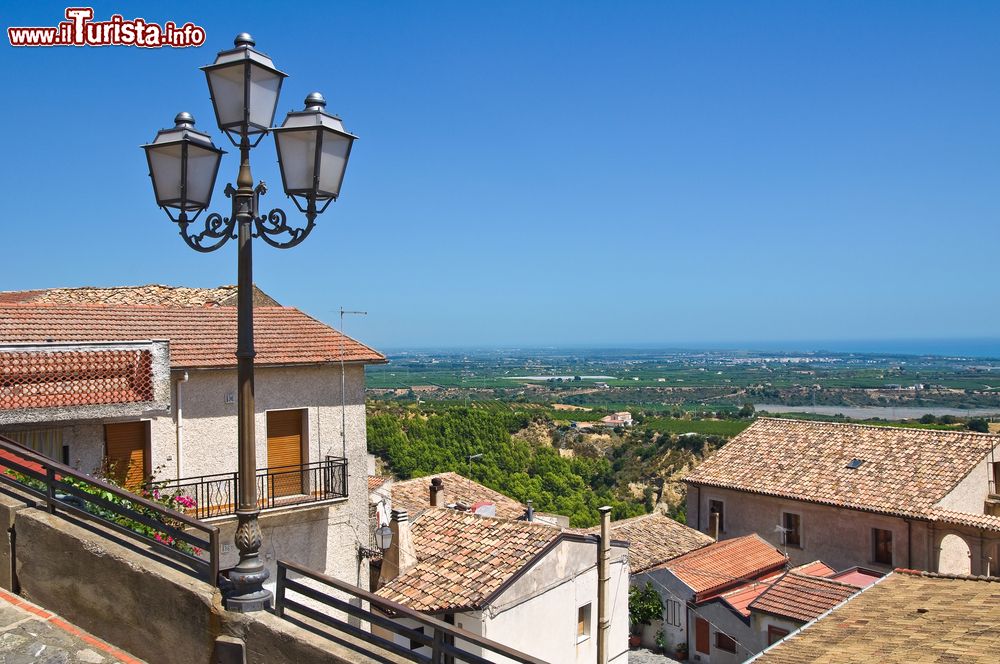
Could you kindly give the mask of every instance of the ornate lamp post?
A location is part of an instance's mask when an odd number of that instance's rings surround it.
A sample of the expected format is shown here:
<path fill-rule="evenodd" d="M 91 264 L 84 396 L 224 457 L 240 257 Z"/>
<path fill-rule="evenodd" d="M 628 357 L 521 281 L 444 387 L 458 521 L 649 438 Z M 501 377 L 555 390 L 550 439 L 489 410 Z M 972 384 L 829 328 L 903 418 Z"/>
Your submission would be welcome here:
<path fill-rule="evenodd" d="M 236 354 L 238 369 L 238 464 L 239 492 L 235 541 L 241 555 L 238 565 L 228 572 L 228 582 L 224 584 L 226 609 L 243 612 L 269 608 L 272 594 L 262 586 L 269 574 L 257 554 L 262 544 L 256 478 L 252 272 L 252 238 L 258 237 L 276 248 L 290 248 L 302 242 L 314 228 L 316 218 L 338 197 L 355 136 L 345 131 L 340 119 L 325 112 L 325 101 L 319 93 L 309 94 L 304 111 L 289 113 L 281 128 L 271 128 L 282 82 L 286 75 L 275 68 L 269 57 L 254 49 L 255 43 L 246 32 L 235 38 L 235 48 L 220 52 L 213 64 L 202 68 L 206 73 L 218 126 L 240 152 L 240 165 L 235 188 L 227 183 L 224 194 L 232 200 L 230 216 L 209 213 L 199 227 L 192 227 L 210 203 L 222 153 L 207 134 L 194 129 L 195 119 L 188 113 L 178 114 L 173 128 L 160 131 L 152 143 L 144 145 L 157 204 L 165 210 L 188 246 L 202 253 L 219 249 L 230 239 L 238 239 L 238 333 Z M 288 226 L 286 213 L 278 207 L 262 216 L 258 199 L 267 192 L 263 182 L 253 185 L 249 158 L 250 152 L 268 132 L 274 131 L 285 192 L 307 219 L 304 227 Z"/>

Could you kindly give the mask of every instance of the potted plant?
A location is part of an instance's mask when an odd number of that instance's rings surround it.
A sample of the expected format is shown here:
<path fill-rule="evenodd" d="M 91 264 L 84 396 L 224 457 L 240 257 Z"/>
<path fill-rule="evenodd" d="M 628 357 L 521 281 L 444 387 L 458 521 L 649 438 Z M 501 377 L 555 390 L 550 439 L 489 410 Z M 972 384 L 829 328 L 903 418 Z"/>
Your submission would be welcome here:
<path fill-rule="evenodd" d="M 682 641 L 677 644 L 675 650 L 675 658 L 682 661 L 686 661 L 688 657 L 689 652 L 688 645 L 686 641 Z"/>
<path fill-rule="evenodd" d="M 637 647 L 641 641 L 641 629 L 643 625 L 648 625 L 654 620 L 661 619 L 663 608 L 662 599 L 651 583 L 647 582 L 646 587 L 631 586 L 629 590 L 629 613 L 631 628 L 631 634 L 629 640 L 630 647 Z"/>

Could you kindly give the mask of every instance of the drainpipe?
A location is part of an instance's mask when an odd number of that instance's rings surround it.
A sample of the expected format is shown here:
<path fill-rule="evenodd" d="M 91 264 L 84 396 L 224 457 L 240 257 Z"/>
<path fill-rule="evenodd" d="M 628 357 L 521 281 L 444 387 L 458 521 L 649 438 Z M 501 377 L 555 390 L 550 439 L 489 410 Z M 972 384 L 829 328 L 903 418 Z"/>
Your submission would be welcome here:
<path fill-rule="evenodd" d="M 183 476 L 182 455 L 183 429 L 183 401 L 182 397 L 183 393 L 183 384 L 187 382 L 189 378 L 189 374 L 186 370 L 178 379 L 176 386 L 176 477 L 179 481 Z"/>
<path fill-rule="evenodd" d="M 608 640 L 611 618 L 608 612 L 610 604 L 608 595 L 609 587 L 611 544 L 610 536 L 611 506 L 605 506 L 598 509 L 601 515 L 600 538 L 597 563 L 598 573 L 598 599 L 597 664 L 608 664 Z"/>
<path fill-rule="evenodd" d="M 912 521 L 908 519 L 906 520 L 907 526 L 907 565 L 909 569 L 914 569 L 912 562 Z"/>

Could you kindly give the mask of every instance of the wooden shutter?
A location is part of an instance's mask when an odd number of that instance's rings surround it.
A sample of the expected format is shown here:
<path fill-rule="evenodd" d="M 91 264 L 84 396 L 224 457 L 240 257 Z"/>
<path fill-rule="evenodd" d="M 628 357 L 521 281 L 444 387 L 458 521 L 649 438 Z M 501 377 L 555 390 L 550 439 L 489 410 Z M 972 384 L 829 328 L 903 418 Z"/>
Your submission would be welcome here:
<path fill-rule="evenodd" d="M 141 421 L 105 425 L 106 458 L 109 462 L 112 478 L 126 488 L 136 492 L 145 481 L 148 472 L 146 462 L 147 424 Z"/>
<path fill-rule="evenodd" d="M 289 410 L 267 412 L 267 464 L 269 471 L 269 492 L 276 497 L 302 493 L 302 477 L 298 468 L 280 468 L 289 466 L 298 467 L 302 462 L 302 430 L 303 410 Z"/>
<path fill-rule="evenodd" d="M 710 646 L 710 630 L 708 621 L 702 618 L 696 618 L 696 650 L 701 653 L 705 654 L 709 654 Z"/>

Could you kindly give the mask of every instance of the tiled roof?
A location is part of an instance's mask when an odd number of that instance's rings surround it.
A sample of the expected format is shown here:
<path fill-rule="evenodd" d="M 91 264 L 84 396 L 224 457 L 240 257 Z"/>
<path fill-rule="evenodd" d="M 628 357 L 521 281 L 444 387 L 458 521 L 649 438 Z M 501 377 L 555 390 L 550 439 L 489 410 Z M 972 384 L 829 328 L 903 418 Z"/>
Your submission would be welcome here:
<path fill-rule="evenodd" d="M 138 304 L 166 306 L 236 306 L 237 287 L 233 284 L 210 288 L 182 287 L 151 284 L 138 286 L 58 288 L 22 291 L 0 291 L 0 304 L 23 303 L 134 305 Z M 254 286 L 254 304 L 261 306 L 280 306 L 278 303 Z"/>
<path fill-rule="evenodd" d="M 791 571 L 779 578 L 753 601 L 748 606 L 751 611 L 756 610 L 802 622 L 812 621 L 861 590 L 857 586 L 806 574 Z"/>
<path fill-rule="evenodd" d="M 1000 436 L 962 431 L 949 431 L 761 418 L 704 462 L 685 478 L 687 482 L 897 515 L 926 517 L 928 510 L 956 486 L 1000 441 Z M 856 458 L 864 462 L 852 470 L 846 466 Z"/>
<path fill-rule="evenodd" d="M 237 311 L 235 307 L 170 307 L 139 305 L 119 306 L 78 304 L 68 305 L 27 303 L 0 306 L 0 344 L 32 342 L 126 341 L 169 339 L 171 368 L 214 368 L 235 366 Z M 383 363 L 386 359 L 380 353 L 291 307 L 257 307 L 254 311 L 254 329 L 257 365 L 314 364 L 339 362 L 341 358 L 349 362 Z"/>
<path fill-rule="evenodd" d="M 783 567 L 787 562 L 787 556 L 755 534 L 721 541 L 683 555 L 659 566 L 668 570 L 696 593 L 696 601 L 700 601 L 714 594 L 758 578 Z"/>
<path fill-rule="evenodd" d="M 883 580 L 857 595 L 825 616 L 767 650 L 755 661 L 761 664 L 803 664 L 821 662 L 833 662 L 851 664 L 913 664 L 951 662 L 982 664 L 996 664 L 1000 650 L 1000 579 L 987 580 L 973 577 L 953 578 L 897 570 Z"/>
<path fill-rule="evenodd" d="M 412 539 L 416 550 L 418 563 L 378 590 L 378 595 L 420 611 L 471 610 L 482 608 L 494 592 L 532 561 L 551 543 L 562 535 L 558 529 L 534 523 L 486 517 L 449 509 L 428 509 L 412 523 Z"/>
<path fill-rule="evenodd" d="M 368 487 L 369 493 L 378 489 L 386 482 L 388 478 L 381 476 L 375 476 L 369 475 L 367 479 L 368 483 Z"/>
<path fill-rule="evenodd" d="M 468 506 L 481 502 L 494 502 L 497 509 L 496 517 L 508 519 L 520 519 L 525 515 L 526 506 L 507 496 L 453 472 L 443 472 L 419 478 L 396 482 L 391 487 L 391 500 L 393 509 L 404 509 L 412 516 L 430 508 L 430 483 L 432 478 L 440 478 L 443 482 L 446 503 L 450 504 L 460 502 Z"/>
<path fill-rule="evenodd" d="M 825 577 L 829 577 L 835 573 L 835 570 L 819 560 L 818 560 L 792 568 L 791 571 L 812 576 Z"/>
<path fill-rule="evenodd" d="M 735 611 L 746 617 L 750 616 L 749 605 L 758 597 L 770 587 L 772 583 L 784 573 L 779 571 L 738 587 L 734 590 L 728 591 L 718 597 Z"/>
<path fill-rule="evenodd" d="M 629 563 L 630 573 L 635 574 L 666 562 L 679 556 L 713 543 L 712 537 L 680 523 L 658 511 L 650 514 L 612 522 L 611 527 L 611 539 L 629 542 Z M 597 534 L 601 531 L 599 527 L 589 528 L 584 532 Z"/>
<path fill-rule="evenodd" d="M 1000 532 L 1000 516 L 992 515 L 967 513 L 948 510 L 938 507 L 934 507 L 929 510 L 929 515 L 936 521 L 948 524 L 958 524 L 991 531 Z"/>

